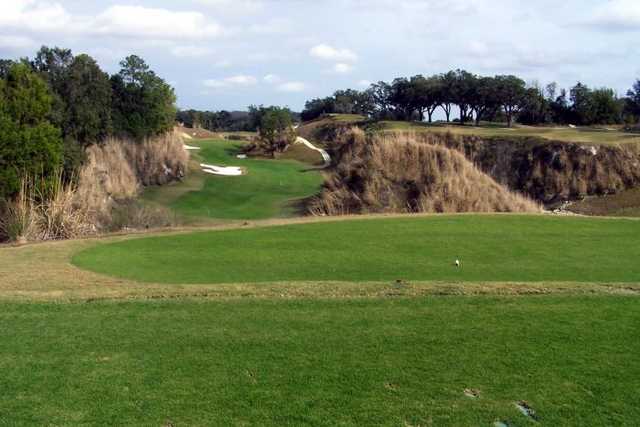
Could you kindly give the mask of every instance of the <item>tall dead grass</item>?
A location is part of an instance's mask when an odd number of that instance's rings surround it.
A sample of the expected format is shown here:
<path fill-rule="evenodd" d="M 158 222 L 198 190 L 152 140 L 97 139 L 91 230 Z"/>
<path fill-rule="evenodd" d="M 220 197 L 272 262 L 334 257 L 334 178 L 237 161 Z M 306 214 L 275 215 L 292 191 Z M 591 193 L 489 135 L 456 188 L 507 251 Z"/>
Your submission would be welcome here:
<path fill-rule="evenodd" d="M 143 186 L 164 184 L 183 177 L 187 168 L 189 158 L 180 135 L 175 132 L 139 143 L 124 140 L 110 139 L 99 145 L 92 146 L 87 149 L 86 161 L 79 172 L 76 180 L 64 181 L 61 172 L 47 182 L 28 177 L 24 178 L 19 194 L 14 199 L 0 204 L 0 239 L 17 242 L 68 239 L 103 231 L 113 231 L 125 228 L 146 228 L 171 225 L 175 222 L 175 217 L 162 207 L 149 207 L 135 201 Z"/>
<path fill-rule="evenodd" d="M 323 192 L 310 203 L 309 212 L 314 215 L 338 215 L 362 213 L 410 213 L 427 212 L 442 213 L 465 212 L 540 212 L 540 206 L 526 197 L 510 191 L 479 170 L 460 153 L 442 146 L 417 142 L 405 134 L 387 134 L 367 136 L 359 129 L 353 129 L 349 137 L 350 141 L 345 145 L 335 172 L 326 182 Z"/>
<path fill-rule="evenodd" d="M 148 227 L 159 224 L 165 224 L 171 216 L 160 208 L 151 210 L 129 202 L 136 198 L 144 186 L 161 185 L 183 178 L 188 167 L 189 157 L 180 134 L 175 131 L 140 143 L 126 140 L 112 138 L 99 145 L 91 147 L 87 150 L 87 160 L 80 173 L 78 196 L 90 209 L 96 225 L 99 229 L 108 229 Z"/>
<path fill-rule="evenodd" d="M 69 239 L 89 234 L 95 230 L 87 207 L 78 199 L 75 184 L 63 180 L 62 173 L 58 172 L 53 178 L 47 181 L 28 178 L 23 179 L 19 193 L 15 199 L 4 203 L 4 208 L 0 216 L 0 233 L 5 240 L 23 243 L 28 241 Z"/>

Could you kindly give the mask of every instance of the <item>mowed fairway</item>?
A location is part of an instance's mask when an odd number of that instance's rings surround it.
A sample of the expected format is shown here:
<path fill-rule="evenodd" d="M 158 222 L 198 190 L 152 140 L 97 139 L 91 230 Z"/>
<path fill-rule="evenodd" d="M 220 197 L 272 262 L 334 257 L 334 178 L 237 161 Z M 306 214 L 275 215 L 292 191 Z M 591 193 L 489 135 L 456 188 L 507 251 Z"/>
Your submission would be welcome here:
<path fill-rule="evenodd" d="M 189 141 L 190 145 L 198 145 L 202 150 L 191 152 L 198 162 L 222 166 L 238 166 L 246 169 L 247 175 L 235 177 L 223 177 L 206 174 L 196 168 L 192 172 L 193 176 L 188 177 L 185 183 L 167 187 L 156 187 L 146 191 L 145 199 L 172 208 L 178 215 L 189 217 L 249 220 L 292 216 L 295 212 L 295 202 L 300 199 L 314 195 L 318 192 L 322 183 L 321 174 L 316 170 L 310 170 L 310 166 L 293 160 L 238 159 L 236 156 L 243 143 L 238 141 L 213 140 Z M 186 190 L 181 192 L 181 185 Z"/>
<path fill-rule="evenodd" d="M 144 282 L 188 284 L 229 283 L 350 281 L 359 282 L 382 282 L 394 280 L 468 282 L 640 282 L 640 221 L 534 216 L 491 215 L 482 216 L 460 215 L 451 216 L 411 217 L 336 221 L 260 228 L 205 232 L 128 240 L 116 243 L 101 244 L 77 254 L 73 259 L 74 265 L 99 273 Z M 458 269 L 453 266 L 455 259 L 461 259 L 462 267 Z"/>
<path fill-rule="evenodd" d="M 536 425 L 517 410 L 515 403 L 524 399 L 536 412 L 541 425 L 635 425 L 640 417 L 640 339 L 640 308 L 636 296 L 571 296 L 497 297 L 493 296 L 346 300 L 266 300 L 142 302 L 71 304 L 0 304 L 0 425 L 112 425 L 189 426 L 193 425 L 344 426 L 492 426 L 495 421 L 505 421 L 510 426 Z M 466 397 L 464 389 L 477 389 L 480 398 Z"/>

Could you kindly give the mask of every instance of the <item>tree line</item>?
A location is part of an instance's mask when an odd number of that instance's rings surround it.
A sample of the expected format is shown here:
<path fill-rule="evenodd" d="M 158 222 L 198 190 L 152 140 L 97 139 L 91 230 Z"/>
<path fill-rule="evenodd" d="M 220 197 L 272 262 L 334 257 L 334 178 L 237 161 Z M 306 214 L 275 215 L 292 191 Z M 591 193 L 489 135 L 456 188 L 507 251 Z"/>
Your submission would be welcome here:
<path fill-rule="evenodd" d="M 254 132 L 259 130 L 262 117 L 266 110 L 276 109 L 279 108 L 274 106 L 268 107 L 252 105 L 245 111 L 202 111 L 193 109 L 185 110 L 178 110 L 176 114 L 176 121 L 188 128 L 200 128 L 215 132 L 225 131 L 230 132 L 241 131 Z M 285 108 L 293 121 L 299 120 L 299 114 L 292 112 L 287 108 Z"/>
<path fill-rule="evenodd" d="M 172 130 L 175 120 L 175 96 L 173 88 L 151 70 L 142 58 L 134 55 L 125 58 L 120 64 L 122 70 L 111 76 L 104 72 L 93 58 L 86 54 L 74 55 L 70 49 L 42 47 L 32 59 L 15 60 L 0 59 L 0 199 L 13 197 L 18 191 L 21 179 L 26 176 L 47 178 L 62 168 L 66 177 L 71 177 L 81 163 L 87 146 L 100 143 L 110 136 L 128 138 L 138 141 Z"/>
<path fill-rule="evenodd" d="M 433 121 L 435 112 L 441 110 L 448 123 L 453 120 L 454 106 L 459 112 L 459 116 L 454 120 L 462 124 L 473 122 L 478 126 L 481 121 L 506 122 L 510 127 L 515 121 L 530 125 L 551 124 L 568 124 L 583 125 L 629 123 L 637 123 L 640 119 L 640 79 L 636 82 L 625 97 L 618 97 L 615 91 L 609 88 L 591 88 L 580 82 L 568 90 L 561 88 L 554 82 L 543 87 L 537 84 L 527 85 L 523 79 L 513 75 L 480 76 L 461 69 L 427 77 L 419 75 L 408 78 L 398 78 L 389 83 L 381 81 L 362 91 L 350 89 L 337 91 L 330 97 L 313 99 L 307 102 L 301 116 L 305 121 L 314 119 L 328 113 L 357 114 L 380 120 Z"/>

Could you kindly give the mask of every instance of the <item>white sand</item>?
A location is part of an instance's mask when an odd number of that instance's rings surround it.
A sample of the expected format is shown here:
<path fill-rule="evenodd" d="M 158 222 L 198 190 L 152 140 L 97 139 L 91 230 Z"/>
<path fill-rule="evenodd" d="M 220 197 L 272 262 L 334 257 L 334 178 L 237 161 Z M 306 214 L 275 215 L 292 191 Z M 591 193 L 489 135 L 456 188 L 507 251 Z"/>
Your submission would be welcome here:
<path fill-rule="evenodd" d="M 327 167 L 331 165 L 331 158 L 327 151 L 324 150 L 314 146 L 312 143 L 305 139 L 300 137 L 298 137 L 295 142 L 295 143 L 302 144 L 311 149 L 320 152 L 323 158 L 324 162 L 324 167 Z"/>
<path fill-rule="evenodd" d="M 198 147 L 187 145 L 185 143 L 184 148 L 187 150 L 200 150 L 200 147 Z"/>
<path fill-rule="evenodd" d="M 200 164 L 201 168 L 202 168 L 203 172 L 215 175 L 222 176 L 240 176 L 244 174 L 243 170 L 239 167 L 225 167 L 213 165 L 204 164 Z"/>

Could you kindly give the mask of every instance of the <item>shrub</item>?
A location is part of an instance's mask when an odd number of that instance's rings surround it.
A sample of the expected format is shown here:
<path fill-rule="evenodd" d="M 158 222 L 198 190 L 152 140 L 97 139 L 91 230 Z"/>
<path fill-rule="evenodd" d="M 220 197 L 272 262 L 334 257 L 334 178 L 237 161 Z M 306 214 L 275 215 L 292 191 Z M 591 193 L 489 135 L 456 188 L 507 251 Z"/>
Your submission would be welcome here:
<path fill-rule="evenodd" d="M 295 141 L 295 133 L 292 126 L 293 122 L 292 115 L 289 109 L 277 107 L 270 107 L 263 110 L 262 114 L 260 115 L 259 136 L 266 152 L 271 153 L 282 152 L 289 145 Z"/>
<path fill-rule="evenodd" d="M 63 147 L 60 131 L 47 121 L 47 115 L 50 111 L 52 99 L 49 93 L 45 82 L 34 73 L 25 64 L 19 63 L 11 66 L 5 79 L 0 82 L 0 198 L 11 199 L 20 192 L 21 178 L 25 176 L 39 176 L 45 179 L 50 178 L 61 165 Z"/>

